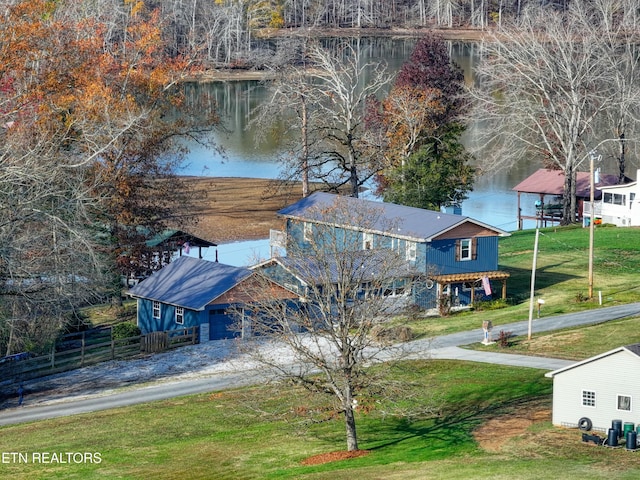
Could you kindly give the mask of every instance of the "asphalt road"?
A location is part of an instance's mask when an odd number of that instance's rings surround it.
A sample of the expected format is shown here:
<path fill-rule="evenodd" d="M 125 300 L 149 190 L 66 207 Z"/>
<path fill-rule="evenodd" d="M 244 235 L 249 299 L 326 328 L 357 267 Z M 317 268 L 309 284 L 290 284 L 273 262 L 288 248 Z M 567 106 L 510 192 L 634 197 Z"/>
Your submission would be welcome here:
<path fill-rule="evenodd" d="M 7 425 L 30 422 L 51 418 L 103 410 L 198 393 L 204 393 L 255 384 L 273 377 L 268 370 L 248 370 L 215 375 L 205 378 L 163 383 L 151 386 L 141 386 L 121 392 L 81 399 L 76 399 L 49 405 L 36 405 L 7 409 L 0 412 L 0 425 Z M 404 345 L 409 358 L 457 359 L 480 362 L 552 370 L 559 369 L 574 362 L 549 358 L 468 350 L 458 347 L 483 340 L 483 329 L 479 329 L 434 338 L 430 340 L 418 340 Z M 532 321 L 532 335 L 542 332 L 598 323 L 628 317 L 640 315 L 640 302 L 621 306 L 599 308 L 583 312 L 538 319 Z M 511 324 L 501 325 L 500 329 L 517 335 L 526 334 L 528 330 L 528 320 Z M 622 338 L 621 345 L 625 345 Z"/>

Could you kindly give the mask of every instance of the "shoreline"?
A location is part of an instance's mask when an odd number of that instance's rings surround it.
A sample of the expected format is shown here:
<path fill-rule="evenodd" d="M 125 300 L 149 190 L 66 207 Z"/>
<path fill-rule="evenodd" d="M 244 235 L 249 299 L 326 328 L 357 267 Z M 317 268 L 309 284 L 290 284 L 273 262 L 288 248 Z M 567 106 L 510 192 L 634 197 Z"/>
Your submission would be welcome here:
<path fill-rule="evenodd" d="M 370 37 L 377 37 L 400 38 L 413 37 L 417 38 L 424 34 L 429 33 L 440 35 L 444 40 L 472 41 L 481 42 L 488 36 L 492 34 L 492 30 L 484 30 L 468 28 L 451 28 L 440 27 L 436 28 L 392 28 L 388 29 L 360 28 L 313 29 L 307 28 L 270 30 L 266 29 L 256 35 L 261 38 L 308 37 L 320 38 L 325 37 L 342 37 L 347 38 Z M 215 82 L 254 80 L 258 81 L 271 79 L 275 77 L 274 71 L 265 70 L 230 68 L 210 69 L 185 78 L 184 81 L 204 83 Z"/>

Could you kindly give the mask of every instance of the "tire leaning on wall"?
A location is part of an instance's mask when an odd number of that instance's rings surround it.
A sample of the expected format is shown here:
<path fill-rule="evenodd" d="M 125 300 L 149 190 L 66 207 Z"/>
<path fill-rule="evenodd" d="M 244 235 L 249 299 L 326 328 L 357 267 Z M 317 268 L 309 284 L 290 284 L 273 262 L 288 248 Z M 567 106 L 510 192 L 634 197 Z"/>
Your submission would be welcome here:
<path fill-rule="evenodd" d="M 579 419 L 578 424 L 578 428 L 583 431 L 590 431 L 592 428 L 592 421 L 587 417 L 583 417 Z"/>

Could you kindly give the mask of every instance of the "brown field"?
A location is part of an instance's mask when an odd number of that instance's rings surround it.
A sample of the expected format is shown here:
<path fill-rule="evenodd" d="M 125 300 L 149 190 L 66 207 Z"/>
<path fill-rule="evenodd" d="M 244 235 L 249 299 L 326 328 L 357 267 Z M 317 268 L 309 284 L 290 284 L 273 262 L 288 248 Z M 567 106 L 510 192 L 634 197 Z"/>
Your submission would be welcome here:
<path fill-rule="evenodd" d="M 273 180 L 245 178 L 195 177 L 185 177 L 186 182 L 195 193 L 190 209 L 199 216 L 198 224 L 194 228 L 190 228 L 189 232 L 199 237 L 219 244 L 234 241 L 268 238 L 270 229 L 283 229 L 283 223 L 276 215 L 277 211 L 302 198 L 300 183 L 287 184 Z"/>

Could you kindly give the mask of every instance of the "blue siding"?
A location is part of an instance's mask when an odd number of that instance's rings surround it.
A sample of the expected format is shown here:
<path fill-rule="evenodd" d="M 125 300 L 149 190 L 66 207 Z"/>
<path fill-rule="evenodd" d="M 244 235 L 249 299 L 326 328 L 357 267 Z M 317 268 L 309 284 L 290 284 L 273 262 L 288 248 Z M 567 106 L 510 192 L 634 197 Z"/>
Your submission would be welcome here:
<path fill-rule="evenodd" d="M 482 236 L 476 237 L 476 254 L 475 259 L 467 260 L 456 260 L 457 239 L 435 240 L 429 243 L 423 242 L 416 244 L 416 259 L 414 265 L 418 271 L 428 276 L 435 275 L 458 274 L 492 271 L 498 270 L 498 236 Z M 335 238 L 339 249 L 362 249 L 364 233 L 337 227 L 335 231 Z M 413 299 L 416 305 L 425 308 L 437 308 L 438 302 L 436 285 L 429 289 L 424 285 L 417 285 L 413 293 Z M 290 245 L 295 245 L 299 248 L 309 249 L 310 245 L 303 240 L 304 231 L 303 222 L 295 220 L 287 219 L 287 232 Z M 373 248 L 393 248 L 402 254 L 406 251 L 408 240 L 402 239 L 388 235 L 373 235 Z M 471 297 L 471 290 L 460 283 L 451 285 L 451 295 L 456 304 L 465 305 L 470 303 Z M 280 283 L 287 281 L 297 284 L 291 277 L 287 278 L 280 267 L 275 267 L 273 271 L 264 272 L 269 276 Z M 487 298 L 482 287 L 478 286 L 474 292 L 475 302 Z M 323 240 L 314 235 L 314 241 L 319 242 Z M 498 286 L 493 282 L 492 289 L 497 290 Z M 312 224 L 314 234 L 316 226 Z"/>
<path fill-rule="evenodd" d="M 175 320 L 175 307 L 171 305 L 161 303 L 161 318 L 157 319 L 153 318 L 153 300 L 138 299 L 138 326 L 141 330 L 142 334 L 146 334 L 155 331 L 164 331 L 199 326 L 202 320 L 202 312 L 192 310 L 184 309 L 184 324 L 178 324 Z"/>
<path fill-rule="evenodd" d="M 468 260 L 456 261 L 456 240 L 452 239 L 436 241 L 432 242 L 427 253 L 427 261 L 436 271 L 426 273 L 433 274 L 448 274 L 492 271 L 498 269 L 498 237 L 477 237 L 477 256 L 475 260 Z"/>

